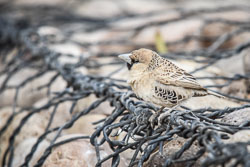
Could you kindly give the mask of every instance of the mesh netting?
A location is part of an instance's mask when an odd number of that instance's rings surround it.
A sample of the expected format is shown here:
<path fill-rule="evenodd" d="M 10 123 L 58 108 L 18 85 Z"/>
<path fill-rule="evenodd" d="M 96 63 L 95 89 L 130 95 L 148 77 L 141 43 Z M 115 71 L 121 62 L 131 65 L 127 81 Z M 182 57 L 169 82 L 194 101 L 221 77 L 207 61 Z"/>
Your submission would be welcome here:
<path fill-rule="evenodd" d="M 1 121 L 0 137 L 5 141 L 5 145 L 0 151 L 2 166 L 13 166 L 18 141 L 26 129 L 33 126 L 32 118 L 43 113 L 48 117 L 46 125 L 41 133 L 39 133 L 28 154 L 23 157 L 22 166 L 28 166 L 42 142 L 49 138 L 49 144 L 34 164 L 34 166 L 42 166 L 55 147 L 81 139 L 88 141 L 95 147 L 97 161 L 96 166 L 100 166 L 107 161 L 111 159 L 112 166 L 119 166 L 121 159 L 121 154 L 129 150 L 134 150 L 127 162 L 129 166 L 137 166 L 150 165 L 158 163 L 165 166 L 185 164 L 189 166 L 229 165 L 234 166 L 241 165 L 250 167 L 250 155 L 249 151 L 250 137 L 245 140 L 231 140 L 233 135 L 250 129 L 250 120 L 247 114 L 250 110 L 249 89 L 249 73 L 247 69 L 250 64 L 245 58 L 245 72 L 242 65 L 243 72 L 237 71 L 225 73 L 213 72 L 216 65 L 220 62 L 224 67 L 235 66 L 234 61 L 226 61 L 240 55 L 249 56 L 250 39 L 248 33 L 250 29 L 250 6 L 244 5 L 231 5 L 216 7 L 191 9 L 177 4 L 166 13 L 167 8 L 151 12 L 137 13 L 122 12 L 112 17 L 89 17 L 74 13 L 74 7 L 85 2 L 77 1 L 69 6 L 64 4 L 53 6 L 28 6 L 2 2 L 0 6 L 1 10 L 0 27 L 1 62 L 0 73 L 1 78 L 0 95 L 2 109 L 6 106 L 12 107 Z M 160 126 L 151 127 L 149 119 L 160 107 L 145 102 L 137 98 L 122 76 L 122 70 L 127 69 L 124 63 L 116 57 L 119 54 L 143 47 L 156 50 L 154 42 L 143 43 L 139 36 L 144 32 L 156 28 L 164 34 L 162 27 L 168 28 L 177 23 L 185 25 L 185 21 L 198 22 L 194 31 L 184 34 L 181 38 L 167 41 L 168 52 L 160 55 L 174 61 L 190 62 L 199 65 L 188 72 L 196 76 L 200 71 L 202 75 L 197 75 L 198 81 L 210 80 L 212 84 L 205 84 L 204 86 L 228 98 L 230 105 L 222 107 L 209 106 L 194 108 L 184 105 L 170 114 Z M 73 137 L 59 141 L 56 140 L 83 118 L 105 103 L 108 107 L 103 110 L 110 110 L 106 117 L 94 123 L 96 128 L 92 135 L 85 135 Z M 69 105 L 67 110 L 68 118 L 57 124 L 55 122 L 60 106 L 65 104 Z M 76 40 L 95 33 L 100 34 L 105 31 L 109 33 L 105 39 L 101 40 L 96 37 L 89 40 Z M 168 150 L 168 156 L 164 152 L 174 140 L 181 140 L 180 145 L 177 149 Z M 101 147 L 107 143 L 113 152 L 105 156 L 100 155 Z M 236 93 L 230 90 L 242 86 L 232 85 L 236 83 L 242 83 L 246 87 L 241 94 L 236 89 Z M 162 19 L 150 19 L 144 22 L 134 23 L 133 20 L 145 20 L 149 17 L 158 17 L 163 14 Z M 42 97 L 46 99 L 42 104 L 34 105 Z M 154 159 L 157 154 L 165 158 L 158 161 Z M 35 82 L 40 84 L 31 87 L 26 86 Z M 85 100 L 92 96 L 94 100 Z M 234 20 L 233 15 L 239 15 Z M 230 115 L 232 120 L 226 120 Z M 236 114 L 238 111 L 242 117 Z M 227 15 L 222 17 L 221 13 Z M 70 43 L 70 48 L 66 44 Z M 75 53 L 74 48 L 78 49 Z"/>

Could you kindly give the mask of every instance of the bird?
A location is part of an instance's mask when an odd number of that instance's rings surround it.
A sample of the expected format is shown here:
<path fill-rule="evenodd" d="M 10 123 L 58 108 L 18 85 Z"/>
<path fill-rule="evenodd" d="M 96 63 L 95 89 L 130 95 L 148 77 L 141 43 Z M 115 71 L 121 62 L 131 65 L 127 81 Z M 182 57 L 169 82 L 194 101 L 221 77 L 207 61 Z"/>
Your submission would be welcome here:
<path fill-rule="evenodd" d="M 143 100 L 157 105 L 161 107 L 159 111 L 154 117 L 158 116 L 161 111 L 165 108 L 169 109 L 167 113 L 160 119 L 162 119 L 182 103 L 187 100 L 193 97 L 199 97 L 203 96 L 212 95 L 217 96 L 221 98 L 223 96 L 213 93 L 209 92 L 206 88 L 200 85 L 197 81 L 195 77 L 173 63 L 165 58 L 160 56 L 154 51 L 144 48 L 142 48 L 126 54 L 122 54 L 117 56 L 126 62 L 129 73 L 129 77 L 127 83 L 131 86 L 132 90 L 136 95 L 139 98 Z M 160 122 L 163 120 L 159 120 Z"/>

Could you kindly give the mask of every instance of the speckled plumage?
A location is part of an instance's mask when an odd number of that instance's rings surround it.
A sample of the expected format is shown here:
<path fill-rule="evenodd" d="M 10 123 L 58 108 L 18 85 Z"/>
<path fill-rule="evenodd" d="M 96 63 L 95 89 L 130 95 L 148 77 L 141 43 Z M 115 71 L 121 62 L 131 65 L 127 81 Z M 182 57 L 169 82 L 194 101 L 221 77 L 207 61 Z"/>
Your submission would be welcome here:
<path fill-rule="evenodd" d="M 140 49 L 132 52 L 129 56 L 131 63 L 128 63 L 129 74 L 130 74 L 128 81 L 136 95 L 144 100 L 161 106 L 171 108 L 179 104 L 183 101 L 192 97 L 208 95 L 207 89 L 201 86 L 196 80 L 193 76 L 166 59 L 160 56 L 155 52 L 148 49 Z"/>

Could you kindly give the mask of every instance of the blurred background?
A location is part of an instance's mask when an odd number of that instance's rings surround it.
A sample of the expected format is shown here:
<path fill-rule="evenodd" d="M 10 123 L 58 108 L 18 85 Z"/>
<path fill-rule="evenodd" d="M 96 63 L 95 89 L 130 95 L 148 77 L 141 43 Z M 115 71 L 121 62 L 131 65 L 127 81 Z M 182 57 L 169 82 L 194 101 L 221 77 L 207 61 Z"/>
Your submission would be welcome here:
<path fill-rule="evenodd" d="M 246 0 L 122 0 L 9 0 L 0 0 L 0 162 L 1 166 L 93 166 L 97 163 L 107 166 L 132 166 L 140 162 L 146 166 L 158 165 L 163 166 L 171 156 L 171 163 L 176 163 L 174 159 L 186 159 L 193 156 L 197 158 L 182 162 L 180 166 L 193 164 L 194 166 L 207 165 L 227 164 L 231 158 L 237 157 L 244 167 L 247 162 L 250 134 L 249 130 L 241 132 L 249 127 L 250 69 L 250 1 Z M 127 53 L 140 48 L 146 48 L 154 50 L 164 57 L 169 59 L 196 77 L 201 85 L 225 96 L 231 100 L 219 100 L 212 98 L 202 98 L 190 101 L 186 105 L 189 109 L 212 108 L 221 109 L 221 112 L 209 113 L 199 117 L 210 123 L 201 126 L 210 126 L 220 127 L 223 132 L 231 136 L 231 143 L 240 142 L 245 142 L 241 149 L 246 151 L 244 156 L 231 155 L 229 150 L 226 159 L 219 161 L 219 155 L 209 149 L 208 143 L 199 146 L 190 144 L 188 152 L 184 152 L 183 156 L 173 156 L 187 141 L 176 132 L 172 133 L 167 144 L 160 143 L 166 152 L 157 155 L 157 148 L 147 150 L 143 144 L 135 145 L 143 150 L 140 154 L 132 146 L 123 150 L 118 160 L 115 153 L 124 147 L 114 147 L 106 137 L 98 150 L 98 146 L 89 141 L 90 137 L 101 140 L 102 136 L 101 131 L 109 125 L 115 125 L 114 131 L 121 127 L 125 134 L 110 136 L 113 141 L 122 141 L 124 136 L 135 142 L 127 133 L 130 130 L 123 130 L 130 126 L 137 133 L 136 127 L 129 122 L 127 127 L 117 124 L 138 114 L 136 110 L 128 107 L 126 100 L 131 99 L 138 101 L 133 95 L 125 93 L 132 91 L 126 82 L 128 72 L 124 63 L 116 57 L 122 53 Z M 117 108 L 123 108 L 119 105 L 125 106 L 128 117 L 121 114 L 116 118 Z M 183 126 L 183 132 L 186 128 L 195 129 L 178 122 L 172 124 L 170 129 Z M 220 143 L 226 143 L 217 130 L 212 128 L 219 137 L 215 137 L 219 148 Z M 153 110 L 153 108 L 141 101 L 140 105 Z M 148 157 L 141 158 L 148 150 Z M 228 107 L 234 107 L 234 109 L 222 110 Z M 101 160 L 111 154 L 111 156 L 103 161 Z M 155 139 L 161 135 L 156 136 L 147 140 Z M 203 118 L 205 117 L 213 119 L 219 122 Z M 139 103 L 132 103 L 136 107 Z M 58 145 L 54 143 L 64 141 Z M 148 125 L 142 128 L 149 129 Z M 111 116 L 115 118 L 110 122 Z M 204 134 L 199 134 L 202 139 Z M 187 120 L 191 117 L 182 119 Z"/>

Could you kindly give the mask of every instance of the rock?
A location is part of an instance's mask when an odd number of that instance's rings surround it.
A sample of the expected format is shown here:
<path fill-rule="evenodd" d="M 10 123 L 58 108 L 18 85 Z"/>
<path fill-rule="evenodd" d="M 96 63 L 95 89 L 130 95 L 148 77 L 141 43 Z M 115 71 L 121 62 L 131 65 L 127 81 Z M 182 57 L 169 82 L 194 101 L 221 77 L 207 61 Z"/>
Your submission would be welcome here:
<path fill-rule="evenodd" d="M 225 140 L 226 143 L 230 143 L 241 142 L 249 142 L 250 138 L 250 130 L 242 130 L 232 135 L 231 136 L 229 140 Z"/>
<path fill-rule="evenodd" d="M 244 122 L 247 121 L 249 121 L 250 115 L 250 108 L 245 108 L 247 109 L 243 109 L 235 111 L 224 116 L 221 120 L 221 122 L 222 122 L 235 125 L 239 125 Z"/>
<path fill-rule="evenodd" d="M 40 36 L 58 36 L 62 37 L 62 33 L 58 28 L 51 26 L 43 26 L 39 27 L 39 28 L 37 32 Z"/>
<path fill-rule="evenodd" d="M 32 146 L 36 143 L 37 139 L 37 138 L 32 137 L 27 139 L 26 139 L 21 142 L 21 143 L 16 146 L 12 166 L 19 166 L 24 163 L 26 155 L 28 155 L 31 150 Z M 32 158 L 29 164 L 29 166 L 34 166 L 39 159 L 42 154 L 49 145 L 49 142 L 47 140 L 43 140 L 39 145 Z"/>
<path fill-rule="evenodd" d="M 223 70 L 224 74 L 224 75 L 228 76 L 232 76 L 236 74 L 241 74 L 245 73 L 243 71 L 243 56 L 242 54 L 239 54 L 235 55 L 226 59 L 224 59 L 220 60 L 215 63 L 215 66 Z M 227 64 L 229 64 L 228 66 L 224 66 Z"/>
<path fill-rule="evenodd" d="M 13 111 L 13 108 L 11 107 L 4 107 L 0 109 L 0 129 L 5 125 L 8 119 L 11 115 Z M 17 111 L 19 108 L 16 108 Z"/>
<path fill-rule="evenodd" d="M 147 167 L 159 166 L 159 167 L 164 165 L 165 161 L 173 156 L 173 154 L 177 152 L 183 146 L 186 141 L 188 140 L 180 137 L 176 137 L 176 136 L 170 141 L 165 143 L 163 147 L 163 153 L 162 155 L 157 151 L 151 155 L 151 156 L 144 166 Z M 199 149 L 199 148 L 197 145 L 197 143 L 193 143 L 191 147 L 183 153 L 179 160 L 187 159 L 192 157 L 195 156 Z M 195 163 L 193 166 L 197 167 L 201 165 L 199 159 L 197 162 L 191 161 L 187 162 L 175 163 L 171 164 L 171 167 L 181 167 L 188 166 L 193 163 Z"/>
<path fill-rule="evenodd" d="M 8 124 L 7 129 L 1 136 L 0 141 L 0 152 L 1 150 L 0 158 L 0 162 L 2 165 L 3 158 L 3 154 L 7 148 L 9 143 L 9 138 L 12 134 L 14 129 L 15 128 L 17 127 L 21 119 L 22 118 L 27 114 L 23 112 L 14 117 L 14 119 L 11 124 Z M 5 124 L 8 118 L 11 116 L 12 112 L 12 108 L 10 107 L 7 107 L 0 109 L 0 128 L 2 128 Z M 17 146 L 17 144 L 13 145 L 16 146 Z"/>
<path fill-rule="evenodd" d="M 88 114 L 90 115 L 85 115 L 81 117 L 81 118 L 77 120 L 71 128 L 65 130 L 66 133 L 70 134 L 81 133 L 89 135 L 93 135 L 91 134 L 95 131 L 95 127 L 99 125 L 93 125 L 92 123 L 106 118 L 106 116 L 102 114 Z"/>
<path fill-rule="evenodd" d="M 229 85 L 225 87 L 222 88 L 221 91 L 226 94 L 233 96 L 239 97 L 242 98 L 246 98 L 247 89 L 245 84 L 245 80 L 237 80 L 239 81 L 234 81 Z"/>
<path fill-rule="evenodd" d="M 25 85 L 25 86 L 20 89 L 17 102 L 17 105 L 21 107 L 29 107 L 39 100 L 47 96 L 47 88 L 41 89 L 42 90 L 37 90 L 38 87 L 47 84 L 50 80 L 55 74 L 55 72 L 47 72 L 47 73 L 31 81 Z M 31 76 L 35 74 L 36 71 L 32 70 L 32 73 L 30 69 L 28 70 L 22 70 L 15 75 L 9 80 L 8 85 L 17 85 L 21 83 L 26 79 Z M 13 104 L 14 96 L 15 98 L 15 90 L 13 89 L 6 89 L 1 95 L 0 106 L 8 106 Z M 51 86 L 51 92 L 54 92 L 63 90 L 66 86 L 66 82 L 60 77 L 58 77 Z M 2 81 L 0 76 L 0 78 L 0 85 Z"/>
<path fill-rule="evenodd" d="M 29 77 L 35 74 L 38 71 L 34 70 L 22 69 L 15 74 L 8 80 L 7 85 L 10 86 L 17 85 L 21 83 Z M 1 94 L 0 106 L 9 106 L 13 104 L 13 102 L 15 95 L 15 90 L 13 89 L 5 89 Z M 29 86 L 28 90 L 27 91 L 27 86 L 25 90 L 25 88 L 21 89 L 19 93 L 19 98 L 22 95 L 23 90 L 27 92 L 30 91 L 31 94 L 32 91 Z M 2 84 L 7 76 L 7 74 L 0 76 L 0 84 L 2 87 Z M 29 96 L 31 95 L 27 93 L 25 97 L 27 98 L 27 94 Z M 18 103 L 23 103 L 19 101 L 18 101 Z M 21 99 L 17 99 L 19 100 Z"/>
<path fill-rule="evenodd" d="M 233 74 L 243 74 L 243 57 L 244 53 L 240 53 L 230 57 L 226 59 L 222 59 L 216 62 L 215 65 L 216 66 L 223 70 L 224 73 L 228 75 L 228 74 L 232 75 Z M 235 29 L 234 27 L 226 24 L 218 23 L 213 23 L 205 26 L 201 34 L 201 36 L 210 37 L 220 36 L 227 33 L 234 31 Z M 245 33 L 238 34 L 231 38 L 221 45 L 218 49 L 231 49 L 236 47 L 240 44 L 244 42 L 247 42 L 250 36 L 250 32 L 243 32 Z M 216 17 L 217 18 L 221 18 L 229 20 L 240 21 L 246 21 L 248 14 L 245 13 L 247 12 L 236 11 L 234 12 L 222 12 L 221 14 L 215 13 L 209 14 L 212 18 Z M 201 42 L 200 45 L 205 48 L 212 46 L 213 43 L 209 42 Z M 234 64 L 232 65 L 224 66 L 227 64 Z"/>
<path fill-rule="evenodd" d="M 52 108 L 44 110 L 38 113 L 33 114 L 29 119 L 23 126 L 19 134 L 16 136 L 14 146 L 18 146 L 22 142 L 31 138 L 37 138 L 44 133 L 45 130 L 47 126 L 51 114 L 53 110 L 53 106 Z M 50 128 L 58 127 L 64 125 L 67 121 L 71 119 L 71 115 L 69 112 L 69 110 L 71 106 L 71 102 L 66 102 L 59 105 L 55 114 L 52 122 Z M 8 125 L 7 130 L 3 134 L 1 137 L 1 143 L 0 147 L 3 152 L 7 148 L 9 139 L 10 137 L 13 133 L 15 129 L 19 126 L 20 122 L 28 113 L 27 111 L 23 111 L 15 116 L 13 121 Z M 12 108 L 8 107 L 10 108 L 5 108 L 0 111 L 0 127 L 2 127 L 12 112 Z M 33 105 L 36 107 L 40 106 L 46 102 L 46 98 L 42 100 Z M 46 137 L 46 139 L 51 140 L 54 136 L 56 132 L 53 132 Z M 62 134 L 66 133 L 63 130 Z"/>
<path fill-rule="evenodd" d="M 50 128 L 53 128 L 64 125 L 66 122 L 70 120 L 72 116 L 70 112 L 69 113 L 72 103 L 71 101 L 67 101 L 65 102 L 64 102 L 59 105 L 58 104 L 57 110 L 55 114 L 52 122 Z M 47 124 L 54 109 L 54 107 L 50 107 L 49 109 L 42 110 L 42 111 L 36 114 L 35 115 L 33 119 L 37 118 L 35 117 L 42 119 L 44 124 L 43 127 L 47 126 Z M 34 107 L 40 107 L 44 105 L 48 102 L 49 99 L 45 98 L 40 100 L 34 104 Z M 35 120 L 30 120 L 30 122 L 34 121 Z M 74 110 L 73 111 L 74 113 Z"/>
<path fill-rule="evenodd" d="M 246 49 L 243 54 L 244 54 L 243 62 L 244 66 L 244 72 L 246 76 L 247 74 L 250 78 L 250 49 Z M 247 92 L 250 93 L 250 79 L 249 79 L 245 81 L 245 84 L 247 88 Z"/>
<path fill-rule="evenodd" d="M 66 54 L 59 57 L 59 59 L 58 59 L 60 64 L 64 64 L 69 63 L 75 64 L 79 61 L 79 57 L 82 53 L 82 51 L 80 47 L 75 44 L 69 43 L 64 43 L 62 44 L 56 44 L 50 45 L 50 49 L 53 50 L 58 53 L 64 54 Z M 67 56 L 64 55 L 73 55 L 74 57 Z"/>
<path fill-rule="evenodd" d="M 52 152 L 46 160 L 44 164 L 43 163 L 43 167 L 58 167 L 56 166 L 65 167 L 71 166 L 78 167 L 90 167 L 94 166 L 97 162 L 95 148 L 89 143 L 89 139 L 78 139 L 58 146 L 53 149 Z M 103 158 L 111 154 L 113 152 L 112 151 L 106 143 L 104 146 L 102 145 L 100 150 L 100 154 L 101 158 Z M 65 140 L 73 137 L 82 136 L 86 136 L 82 134 L 70 134 L 72 135 L 67 135 L 60 137 L 57 141 L 57 142 Z M 109 160 L 103 163 L 102 166 L 105 167 L 110 167 L 111 165 L 111 161 L 109 158 Z M 127 166 L 123 158 L 122 159 L 121 157 L 119 166 L 123 167 Z"/>
<path fill-rule="evenodd" d="M 237 107 L 241 105 L 232 101 L 226 100 L 228 99 L 219 98 L 215 96 L 211 95 L 207 95 L 209 96 L 197 97 L 195 97 L 191 98 L 186 101 L 184 101 L 182 105 L 183 105 L 189 108 L 193 109 L 208 108 L 223 109 L 229 107 Z"/>
<path fill-rule="evenodd" d="M 148 1 L 132 0 L 134 1 L 125 0 L 120 2 L 123 7 L 123 10 L 124 8 L 126 12 L 131 13 L 140 14 L 157 11 L 166 9 L 167 8 L 165 7 L 170 8 L 174 6 L 170 3 L 169 2 L 167 6 L 164 1 Z"/>
<path fill-rule="evenodd" d="M 190 19 L 180 22 L 176 22 L 171 24 L 167 24 L 163 26 L 159 27 L 151 27 L 144 29 L 134 38 L 134 42 L 137 43 L 144 45 L 154 44 L 154 36 L 155 32 L 159 29 L 162 33 L 162 36 L 165 42 L 172 42 L 177 40 L 181 40 L 183 38 L 188 35 L 191 35 L 196 32 L 199 27 L 201 26 L 202 22 L 197 19 Z M 167 45 L 168 49 L 172 52 L 179 51 L 186 51 L 186 49 L 191 50 L 198 49 L 200 45 L 192 44 L 192 46 L 189 42 L 187 45 L 177 46 L 179 45 L 174 46 L 170 46 L 170 49 Z M 179 14 L 174 13 L 170 14 L 170 19 L 168 20 L 174 19 L 179 17 Z M 169 15 L 167 15 L 168 19 Z M 189 47 L 193 46 L 192 47 L 192 48 Z"/>
<path fill-rule="evenodd" d="M 224 142 L 229 144 L 230 143 L 234 144 L 232 143 L 243 142 L 249 142 L 250 138 L 250 130 L 242 130 L 240 131 L 239 131 L 236 133 L 230 136 L 230 137 L 228 140 L 224 140 Z M 250 151 L 250 147 L 248 144 L 247 149 L 249 153 Z"/>
<path fill-rule="evenodd" d="M 44 5 L 51 6 L 58 6 L 59 3 L 64 3 L 64 4 L 68 2 L 69 1 L 61 0 L 57 0 L 53 1 L 49 0 L 39 0 L 35 2 L 31 0 L 19 0 L 14 2 L 15 5 L 26 6 L 33 6 L 35 7 L 40 5 L 40 6 Z"/>
<path fill-rule="evenodd" d="M 76 107 L 76 111 L 79 112 L 85 109 L 91 105 L 91 104 L 97 100 L 99 99 L 94 95 L 91 95 L 78 101 Z M 112 112 L 114 108 L 115 107 L 110 106 L 109 102 L 107 101 L 105 101 L 96 108 L 92 110 L 91 109 L 91 114 L 99 114 L 110 115 Z"/>
<path fill-rule="evenodd" d="M 40 117 L 40 116 L 41 115 L 35 114 L 25 123 L 20 132 L 16 138 L 14 145 L 15 146 L 22 142 L 24 140 L 31 137 L 37 137 L 41 135 L 44 131 L 46 127 L 47 121 L 45 118 Z M 8 141 L 10 136 L 13 134 L 14 130 L 18 127 L 20 122 L 27 114 L 27 112 L 22 112 L 14 117 L 14 119 L 11 124 L 9 124 L 7 129 L 5 132 L 2 136 L 2 141 Z"/>
<path fill-rule="evenodd" d="M 1 145 L 0 143 L 1 149 L 1 150 L 5 150 L 5 149 L 8 145 L 8 140 L 9 138 L 12 134 L 15 128 L 18 127 L 19 124 L 21 119 L 28 113 L 25 112 L 21 112 L 23 113 L 20 113 L 16 115 L 11 123 L 12 124 L 8 124 L 7 128 L 5 132 L 6 133 L 3 133 L 0 139 L 1 139 Z M 9 117 L 11 116 L 12 112 L 12 108 L 10 107 L 5 107 L 0 110 L 0 128 L 2 128 L 6 123 Z M 6 144 L 3 144 L 4 143 Z"/>
<path fill-rule="evenodd" d="M 124 132 L 122 132 L 117 136 L 112 137 L 113 134 L 114 135 L 118 133 L 116 132 L 119 132 L 120 129 L 117 129 L 113 131 L 112 132 L 110 136 L 111 136 L 110 139 L 111 137 L 112 141 L 124 141 L 125 136 L 129 133 L 122 131 Z M 128 161 L 130 161 L 132 158 L 136 150 L 134 149 L 128 149 L 124 151 L 119 154 Z M 128 141 L 128 143 L 132 143 L 136 142 L 135 140 L 130 137 Z M 138 156 L 139 158 L 142 154 L 140 151 L 138 154 Z M 140 136 L 134 135 L 135 138 L 140 138 Z"/>
<path fill-rule="evenodd" d="M 87 1 L 84 3 L 82 3 L 82 5 L 78 3 L 79 4 L 75 7 L 74 12 L 78 15 L 86 17 L 104 18 L 108 18 L 118 14 L 121 12 L 118 5 L 112 1 L 108 0 L 105 0 L 101 1 Z M 97 7 L 102 7 L 103 10 L 101 10 Z"/>
<path fill-rule="evenodd" d="M 16 48 L 13 49 L 7 52 L 5 56 L 5 60 L 1 58 L 0 61 L 0 72 L 2 72 L 6 67 L 7 63 L 5 62 L 8 62 L 16 56 L 18 52 L 18 49 Z M 0 78 L 0 84 L 1 82 L 1 76 Z"/>

